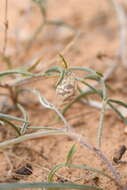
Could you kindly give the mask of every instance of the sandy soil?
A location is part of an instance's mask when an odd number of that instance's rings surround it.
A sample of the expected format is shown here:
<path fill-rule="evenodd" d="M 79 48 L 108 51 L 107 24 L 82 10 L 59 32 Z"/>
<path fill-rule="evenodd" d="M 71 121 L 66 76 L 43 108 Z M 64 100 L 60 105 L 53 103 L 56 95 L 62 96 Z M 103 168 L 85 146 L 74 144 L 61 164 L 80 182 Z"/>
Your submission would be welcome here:
<path fill-rule="evenodd" d="M 69 24 L 82 33 L 76 40 L 70 49 L 65 49 L 70 42 L 75 38 L 74 32 L 66 27 L 52 26 L 46 26 L 34 42 L 29 50 L 25 51 L 25 46 L 27 42 L 41 22 L 41 15 L 38 8 L 28 0 L 22 0 L 22 2 L 15 0 L 11 0 L 8 5 L 9 9 L 8 14 L 9 25 L 8 34 L 8 44 L 6 54 L 11 57 L 12 67 L 27 66 L 40 55 L 43 56 L 42 64 L 38 66 L 37 71 L 43 70 L 51 65 L 60 65 L 57 55 L 64 50 L 64 54 L 70 66 L 87 66 L 104 73 L 111 65 L 115 61 L 115 57 L 119 44 L 119 40 L 117 20 L 113 7 L 108 1 L 100 0 L 96 1 L 92 0 L 69 0 L 66 4 L 64 0 L 49 0 L 47 6 L 47 15 L 48 19 L 57 20 L 62 20 L 64 23 Z M 67 154 L 73 144 L 77 144 L 77 151 L 73 158 L 73 163 L 79 164 L 83 164 L 103 170 L 107 171 L 106 167 L 95 155 L 72 140 L 64 136 L 60 136 L 48 137 L 30 140 L 0 151 L 0 182 L 11 182 L 15 181 L 28 182 L 46 181 L 49 170 L 55 165 L 64 162 Z M 100 110 L 96 108 L 86 105 L 80 102 L 76 102 L 67 112 L 65 116 L 77 133 L 81 134 L 92 144 L 96 146 L 96 142 L 97 130 L 99 122 Z M 105 118 L 105 125 L 102 142 L 102 150 L 111 162 L 115 152 L 122 145 L 127 145 L 127 137 L 124 132 L 125 126 L 116 114 L 111 111 L 107 111 Z M 33 97 L 26 94 L 24 101 L 32 100 L 26 107 L 29 113 L 32 125 L 43 126 L 52 124 L 54 116 L 53 112 L 43 108 L 37 103 L 32 102 Z M 109 92 L 109 97 L 127 101 L 126 76 L 126 71 L 121 65 L 108 81 L 108 83 L 113 88 Z M 95 184 L 92 173 L 76 169 L 72 169 L 62 168 L 58 173 L 62 177 L 56 177 L 55 181 L 61 181 L 63 177 L 73 181 L 80 178 L 79 183 L 84 184 Z M 56 80 L 40 80 L 25 86 L 39 89 L 44 96 L 53 103 L 59 104 L 53 85 Z M 32 164 L 33 172 L 30 176 L 15 175 L 15 171 L 26 163 Z M 103 177 L 99 176 L 99 180 L 96 185 L 108 190 L 116 190 L 117 188 L 115 184 Z M 3 141 L 10 138 L 15 137 L 16 134 L 9 127 L 5 127 L 0 126 L 0 140 Z M 4 0 L 2 0 L 0 10 L 0 24 L 1 28 L 0 35 L 1 48 L 3 47 L 4 11 Z M 117 165 L 113 163 L 122 177 L 123 183 L 127 184 L 127 168 L 126 164 L 121 164 Z M 1 59 L 0 64 L 0 71 L 7 68 L 6 64 Z M 21 116 L 18 111 L 13 110 L 8 113 Z M 100 54 L 106 55 L 106 57 L 99 59 Z M 123 159 L 127 161 L 127 154 L 126 152 Z M 98 99 L 93 96 L 91 98 L 95 100 Z M 61 123 L 54 125 L 60 127 Z"/>

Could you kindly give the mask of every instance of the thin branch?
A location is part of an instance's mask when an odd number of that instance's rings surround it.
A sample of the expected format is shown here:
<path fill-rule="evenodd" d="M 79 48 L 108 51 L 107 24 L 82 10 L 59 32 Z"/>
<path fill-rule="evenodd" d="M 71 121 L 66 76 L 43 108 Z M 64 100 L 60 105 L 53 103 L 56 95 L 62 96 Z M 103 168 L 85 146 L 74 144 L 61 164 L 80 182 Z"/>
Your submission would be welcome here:
<path fill-rule="evenodd" d="M 39 138 L 43 136 L 54 135 L 56 135 L 65 134 L 64 130 L 60 129 L 62 130 L 49 130 L 45 131 L 43 130 L 36 132 L 28 134 L 26 134 L 22 136 L 16 138 L 10 139 L 12 140 L 7 140 L 3 142 L 0 143 L 0 149 L 8 147 L 8 146 L 22 142 L 26 140 L 37 138 Z"/>
<path fill-rule="evenodd" d="M 5 55 L 7 46 L 7 42 L 8 38 L 7 39 L 8 35 L 8 0 L 6 0 L 5 3 L 5 11 L 4 22 L 5 26 L 4 35 L 4 40 L 3 51 L 3 55 Z"/>
<path fill-rule="evenodd" d="M 98 131 L 97 140 L 97 145 L 99 149 L 101 146 L 101 139 L 104 126 L 104 119 L 105 113 L 107 102 L 104 100 L 103 99 L 101 113 L 100 114 L 100 118 Z"/>
<path fill-rule="evenodd" d="M 102 109 L 100 114 L 100 118 L 98 131 L 97 140 L 97 145 L 99 149 L 101 146 L 101 139 L 104 126 L 104 119 L 105 113 L 107 102 L 107 92 L 105 82 L 106 81 L 102 78 L 100 82 L 102 87 L 103 94 Z"/>

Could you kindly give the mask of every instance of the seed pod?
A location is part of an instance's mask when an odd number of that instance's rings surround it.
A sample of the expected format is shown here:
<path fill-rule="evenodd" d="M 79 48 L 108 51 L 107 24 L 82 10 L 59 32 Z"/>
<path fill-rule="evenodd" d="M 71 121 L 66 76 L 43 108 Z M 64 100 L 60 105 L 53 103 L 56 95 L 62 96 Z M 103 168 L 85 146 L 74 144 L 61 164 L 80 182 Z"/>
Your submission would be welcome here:
<path fill-rule="evenodd" d="M 68 100 L 74 96 L 76 88 L 76 83 L 74 75 L 75 74 L 71 72 L 67 72 L 64 77 L 62 81 L 57 87 L 56 92 L 59 97 L 64 101 Z"/>

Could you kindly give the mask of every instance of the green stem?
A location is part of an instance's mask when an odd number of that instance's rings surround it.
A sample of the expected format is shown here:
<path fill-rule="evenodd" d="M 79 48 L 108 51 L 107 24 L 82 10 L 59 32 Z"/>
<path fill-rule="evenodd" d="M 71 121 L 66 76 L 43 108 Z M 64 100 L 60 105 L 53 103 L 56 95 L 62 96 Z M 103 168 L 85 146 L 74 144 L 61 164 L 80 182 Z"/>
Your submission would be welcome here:
<path fill-rule="evenodd" d="M 100 114 L 100 118 L 98 131 L 97 140 L 97 147 L 100 148 L 101 146 L 101 139 L 104 126 L 104 117 L 107 103 L 108 102 L 103 100 L 102 105 L 102 109 Z"/>
<path fill-rule="evenodd" d="M 53 135 L 57 135 L 66 134 L 65 130 L 61 130 L 63 129 L 60 130 L 44 131 L 45 130 L 41 131 L 40 131 L 24 135 L 10 140 L 5 141 L 0 143 L 0 148 L 3 149 L 1 148 L 6 148 L 8 146 L 22 142 L 26 140 L 37 138 L 44 136 Z"/>
<path fill-rule="evenodd" d="M 104 126 L 104 119 L 105 113 L 107 102 L 107 95 L 105 82 L 103 78 L 100 80 L 100 82 L 102 87 L 103 97 L 102 95 L 103 99 L 102 104 L 102 109 L 100 114 L 100 118 L 98 131 L 97 140 L 97 147 L 100 148 L 101 146 L 101 139 Z"/>

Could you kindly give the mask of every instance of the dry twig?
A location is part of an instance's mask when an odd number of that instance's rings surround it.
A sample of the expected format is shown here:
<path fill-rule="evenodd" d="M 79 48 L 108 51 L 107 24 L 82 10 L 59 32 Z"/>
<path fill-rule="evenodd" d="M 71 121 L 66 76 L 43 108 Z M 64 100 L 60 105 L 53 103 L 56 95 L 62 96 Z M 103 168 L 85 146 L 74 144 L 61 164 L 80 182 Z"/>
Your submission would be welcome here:
<path fill-rule="evenodd" d="M 8 37 L 7 39 L 8 31 L 8 0 L 6 0 L 5 3 L 5 11 L 4 22 L 5 26 L 4 35 L 4 40 L 3 51 L 3 55 L 5 55 L 7 46 L 7 41 Z"/>

